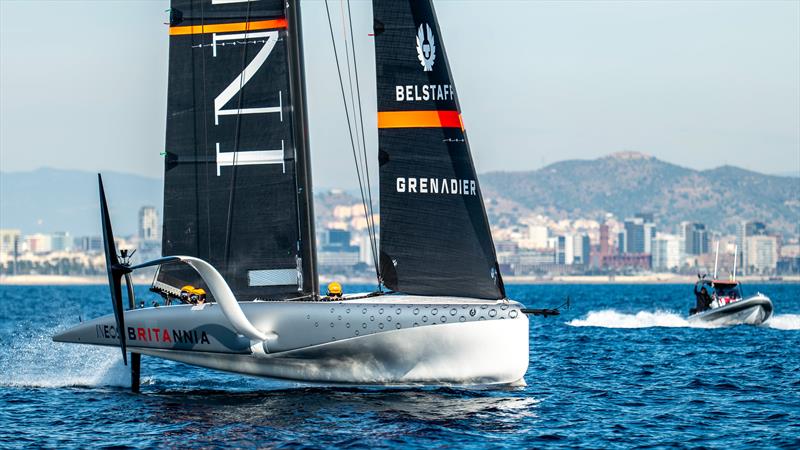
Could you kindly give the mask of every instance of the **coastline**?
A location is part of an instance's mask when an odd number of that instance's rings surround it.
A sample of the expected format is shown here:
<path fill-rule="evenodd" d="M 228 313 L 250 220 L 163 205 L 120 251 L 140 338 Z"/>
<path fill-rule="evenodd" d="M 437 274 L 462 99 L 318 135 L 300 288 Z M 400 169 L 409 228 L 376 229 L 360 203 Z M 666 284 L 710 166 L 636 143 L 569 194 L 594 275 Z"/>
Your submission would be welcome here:
<path fill-rule="evenodd" d="M 533 276 L 510 276 L 504 277 L 504 282 L 509 285 L 564 284 L 692 284 L 697 280 L 696 276 L 665 273 L 654 273 L 639 275 L 587 275 L 539 277 Z M 105 276 L 74 276 L 52 275 L 25 275 L 7 276 L 0 276 L 0 286 L 42 286 L 97 285 L 105 285 L 109 282 Z M 800 283 L 800 275 L 790 275 L 778 277 L 752 276 L 737 277 L 738 280 L 746 284 L 757 283 Z M 344 284 L 371 285 L 375 284 L 375 280 L 371 278 L 341 278 L 322 276 L 319 284 L 324 285 L 332 281 L 337 281 Z M 134 277 L 134 283 L 138 285 L 149 285 L 152 280 L 152 276 Z"/>

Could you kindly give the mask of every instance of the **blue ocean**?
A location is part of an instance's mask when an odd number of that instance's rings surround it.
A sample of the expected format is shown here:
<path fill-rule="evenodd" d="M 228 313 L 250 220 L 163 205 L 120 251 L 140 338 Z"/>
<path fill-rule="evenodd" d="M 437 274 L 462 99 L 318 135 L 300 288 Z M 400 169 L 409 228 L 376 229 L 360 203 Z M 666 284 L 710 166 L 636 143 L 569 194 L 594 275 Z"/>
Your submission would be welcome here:
<path fill-rule="evenodd" d="M 692 328 L 684 319 L 693 299 L 690 285 L 548 285 L 508 286 L 509 295 L 532 307 L 553 307 L 569 295 L 573 307 L 558 317 L 531 317 L 530 363 L 524 387 L 494 389 L 440 388 L 335 388 L 303 386 L 212 371 L 146 357 L 142 365 L 142 394 L 133 394 L 128 391 L 129 376 L 117 349 L 52 343 L 52 334 L 85 319 L 112 312 L 106 286 L 48 287 L 0 286 L 0 448 L 178 447 L 436 448 L 575 448 L 800 448 L 800 284 L 745 285 L 746 293 L 762 292 L 772 298 L 777 313 L 766 325 L 723 328 Z M 143 285 L 136 290 L 140 297 L 152 296 Z"/>

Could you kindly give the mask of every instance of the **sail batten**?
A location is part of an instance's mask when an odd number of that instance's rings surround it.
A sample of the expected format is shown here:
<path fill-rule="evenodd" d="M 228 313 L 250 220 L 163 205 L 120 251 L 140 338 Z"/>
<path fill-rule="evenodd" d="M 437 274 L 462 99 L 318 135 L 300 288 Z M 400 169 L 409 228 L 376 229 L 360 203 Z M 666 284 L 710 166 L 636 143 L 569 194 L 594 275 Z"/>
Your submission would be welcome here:
<path fill-rule="evenodd" d="M 479 298 L 504 298 L 505 294 L 487 218 L 461 115 L 444 44 L 433 7 L 429 0 L 412 1 L 373 0 L 377 84 L 381 229 L 380 250 L 380 267 L 384 284 L 391 289 L 409 294 L 457 296 Z"/>
<path fill-rule="evenodd" d="M 162 254 L 195 256 L 211 263 L 224 277 L 239 300 L 292 298 L 316 293 L 315 255 L 313 241 L 313 220 L 303 205 L 310 203 L 311 183 L 306 175 L 307 139 L 298 139 L 298 130 L 306 129 L 305 118 L 297 110 L 305 110 L 304 85 L 294 48 L 299 37 L 299 19 L 293 22 L 289 8 L 297 3 L 274 0 L 223 2 L 216 0 L 171 0 L 170 49 Z M 172 285 L 201 283 L 199 278 L 185 267 L 165 266 L 159 273 L 159 282 Z"/>

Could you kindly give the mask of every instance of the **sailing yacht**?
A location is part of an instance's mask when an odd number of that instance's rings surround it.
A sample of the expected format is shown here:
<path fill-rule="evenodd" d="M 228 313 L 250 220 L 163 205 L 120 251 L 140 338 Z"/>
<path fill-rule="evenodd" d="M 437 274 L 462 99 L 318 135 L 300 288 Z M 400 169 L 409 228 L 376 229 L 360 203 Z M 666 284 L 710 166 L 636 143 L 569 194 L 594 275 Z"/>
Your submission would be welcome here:
<path fill-rule="evenodd" d="M 380 288 L 372 293 L 334 298 L 320 297 L 318 284 L 300 7 L 297 0 L 172 0 L 170 16 L 168 101 L 164 187 L 163 258 L 132 266 L 127 252 L 116 249 L 101 178 L 100 183 L 101 213 L 114 314 L 83 322 L 54 336 L 54 341 L 120 347 L 125 362 L 130 351 L 134 389 L 138 388 L 140 354 L 236 373 L 323 384 L 438 385 L 524 384 L 529 352 L 528 320 L 521 304 L 507 299 L 443 41 L 431 1 L 373 0 L 376 66 L 380 225 L 380 242 L 374 246 Z M 151 266 L 159 267 L 151 289 L 169 300 L 159 307 L 136 307 L 130 272 Z M 183 304 L 177 300 L 185 286 L 204 289 L 209 301 L 203 304 Z M 122 279 L 128 283 L 128 309 L 122 307 Z"/>

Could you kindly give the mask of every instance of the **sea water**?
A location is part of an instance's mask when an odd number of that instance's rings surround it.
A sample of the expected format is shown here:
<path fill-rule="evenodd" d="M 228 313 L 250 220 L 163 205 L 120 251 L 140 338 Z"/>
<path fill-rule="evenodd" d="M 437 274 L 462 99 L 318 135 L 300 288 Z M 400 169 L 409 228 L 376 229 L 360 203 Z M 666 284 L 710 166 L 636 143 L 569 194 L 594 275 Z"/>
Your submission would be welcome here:
<path fill-rule="evenodd" d="M 554 307 L 570 297 L 572 308 L 556 318 L 530 317 L 530 362 L 525 387 L 484 389 L 449 387 L 406 389 L 312 387 L 212 371 L 143 356 L 141 395 L 128 392 L 129 376 L 118 349 L 53 343 L 50 338 L 56 332 L 83 320 L 112 312 L 106 286 L 67 287 L 32 287 L 0 286 L 0 447 L 86 448 L 91 447 L 312 447 L 345 448 L 404 447 L 412 448 L 557 447 L 624 448 L 639 447 L 800 448 L 800 284 L 767 284 L 744 286 L 748 293 L 763 292 L 773 300 L 777 314 L 763 327 L 698 328 L 686 322 L 686 313 L 693 302 L 691 285 L 552 285 L 508 286 L 509 295 L 531 307 Z M 156 299 L 142 285 L 136 293 L 150 302 Z"/>

